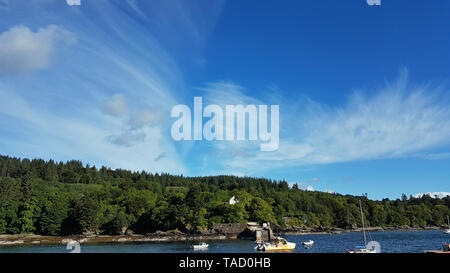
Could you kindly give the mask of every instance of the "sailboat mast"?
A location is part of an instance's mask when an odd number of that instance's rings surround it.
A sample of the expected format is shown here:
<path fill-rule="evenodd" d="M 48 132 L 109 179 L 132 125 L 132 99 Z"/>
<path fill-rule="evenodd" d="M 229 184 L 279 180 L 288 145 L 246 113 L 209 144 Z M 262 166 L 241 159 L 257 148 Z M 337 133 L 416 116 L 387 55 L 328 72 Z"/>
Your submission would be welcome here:
<path fill-rule="evenodd" d="M 364 220 L 362 208 L 361 199 L 359 200 L 360 206 L 361 215 L 363 228 L 364 240 L 364 244 L 367 245 L 366 238 L 365 228 L 364 224 Z"/>

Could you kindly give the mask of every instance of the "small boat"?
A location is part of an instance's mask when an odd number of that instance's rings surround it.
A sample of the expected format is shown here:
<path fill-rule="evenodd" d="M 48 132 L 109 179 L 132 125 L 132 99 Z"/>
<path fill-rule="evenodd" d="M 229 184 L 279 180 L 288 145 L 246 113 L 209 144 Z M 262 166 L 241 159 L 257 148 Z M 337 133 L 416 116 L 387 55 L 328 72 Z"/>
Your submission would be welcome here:
<path fill-rule="evenodd" d="M 263 241 L 257 241 L 255 242 L 256 246 L 254 248 L 255 250 L 260 251 L 264 251 L 265 249 L 264 245 L 265 245 Z"/>
<path fill-rule="evenodd" d="M 450 234 L 450 223 L 449 216 L 447 216 L 448 223 L 449 227 L 448 229 L 444 231 L 444 234 Z"/>
<path fill-rule="evenodd" d="M 347 253 L 377 253 L 376 249 L 374 248 L 368 248 L 365 246 L 356 246 L 355 250 L 347 250 Z"/>
<path fill-rule="evenodd" d="M 313 245 L 314 243 L 314 241 L 313 240 L 309 240 L 309 241 L 302 242 L 302 245 L 306 246 L 304 247 L 309 247 Z"/>
<path fill-rule="evenodd" d="M 197 245 L 192 245 L 192 248 L 195 250 L 203 250 L 208 248 L 209 246 L 209 244 L 207 244 L 203 242 Z"/>
<path fill-rule="evenodd" d="M 443 246 L 443 250 L 428 250 L 424 252 L 428 253 L 443 253 L 450 254 L 450 244 L 444 244 Z"/>
<path fill-rule="evenodd" d="M 357 247 L 353 250 L 348 250 L 345 252 L 350 253 L 379 253 L 381 248 L 379 243 L 374 241 L 369 242 L 369 244 L 367 243 L 366 236 L 364 221 L 364 218 L 362 208 L 361 200 L 359 200 L 360 209 L 361 215 L 362 224 L 363 228 L 364 242 L 364 246 L 355 246 Z"/>
<path fill-rule="evenodd" d="M 296 246 L 296 243 L 289 242 L 285 239 L 280 237 L 277 237 L 274 242 L 264 243 L 258 243 L 258 245 L 254 248 L 260 251 L 277 251 L 294 250 Z"/>

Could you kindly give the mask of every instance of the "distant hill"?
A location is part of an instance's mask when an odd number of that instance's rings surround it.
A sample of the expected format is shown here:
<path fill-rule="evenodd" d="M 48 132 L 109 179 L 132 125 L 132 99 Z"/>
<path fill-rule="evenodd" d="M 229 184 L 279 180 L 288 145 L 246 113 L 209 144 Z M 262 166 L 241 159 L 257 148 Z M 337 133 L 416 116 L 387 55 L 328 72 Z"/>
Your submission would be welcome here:
<path fill-rule="evenodd" d="M 416 198 L 403 195 L 401 199 L 376 201 L 368 199 L 364 196 L 356 196 L 301 190 L 295 185 L 291 188 L 286 181 L 277 181 L 261 178 L 226 176 L 187 177 L 176 175 L 138 172 L 85 165 L 81 161 L 56 162 L 52 160 L 46 161 L 39 159 L 32 160 L 0 156 L 0 234 L 36 233 L 46 235 L 64 235 L 91 232 L 107 234 L 121 234 L 127 231 L 144 234 L 149 232 L 175 230 L 190 232 L 206 229 L 216 223 L 271 222 L 282 227 L 328 227 L 347 228 L 361 225 L 358 203 L 361 198 L 366 222 L 370 226 L 434 226 L 445 225 L 446 218 L 450 213 L 450 197 L 436 198 L 425 195 Z M 227 203 L 233 195 L 238 202 L 234 204 Z"/>

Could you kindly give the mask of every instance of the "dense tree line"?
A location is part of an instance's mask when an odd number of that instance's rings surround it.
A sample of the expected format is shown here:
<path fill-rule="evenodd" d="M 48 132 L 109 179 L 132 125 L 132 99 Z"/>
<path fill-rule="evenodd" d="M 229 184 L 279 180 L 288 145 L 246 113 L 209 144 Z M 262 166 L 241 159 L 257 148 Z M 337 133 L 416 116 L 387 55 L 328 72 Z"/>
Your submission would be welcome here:
<path fill-rule="evenodd" d="M 134 172 L 118 169 L 114 170 L 104 167 L 98 169 L 94 166 L 84 165 L 79 161 L 57 162 L 38 159 L 23 159 L 0 156 L 0 234 L 36 233 L 46 235 L 64 235 L 91 232 L 107 234 L 121 234 L 127 230 L 142 234 L 158 231 L 177 230 L 189 232 L 210 227 L 215 223 L 236 223 L 249 221 L 270 222 L 281 226 L 334 227 L 347 228 L 361 225 L 358 200 L 362 200 L 364 212 L 368 226 L 433 226 L 445 224 L 446 218 L 450 213 L 450 196 L 442 199 L 429 197 L 414 198 L 403 195 L 401 199 L 376 201 L 370 200 L 365 196 L 353 196 L 300 190 L 296 185 L 290 187 L 286 181 L 275 181 L 259 178 L 227 176 L 201 177 L 187 177 L 165 174 L 153 174 L 146 172 Z M 228 201 L 234 195 L 239 202 L 231 206 Z"/>

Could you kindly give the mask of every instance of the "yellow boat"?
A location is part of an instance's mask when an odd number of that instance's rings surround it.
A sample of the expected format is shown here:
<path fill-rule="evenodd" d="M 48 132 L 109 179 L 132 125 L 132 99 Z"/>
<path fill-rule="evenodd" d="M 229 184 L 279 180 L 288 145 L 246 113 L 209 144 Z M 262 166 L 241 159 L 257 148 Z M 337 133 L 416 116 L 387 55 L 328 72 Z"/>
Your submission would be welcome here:
<path fill-rule="evenodd" d="M 263 246 L 263 250 L 266 251 L 278 251 L 283 250 L 281 251 L 288 250 L 294 250 L 296 247 L 296 243 L 294 243 L 286 241 L 286 239 L 280 237 L 276 237 L 278 238 L 273 242 L 269 243 L 265 243 Z"/>

